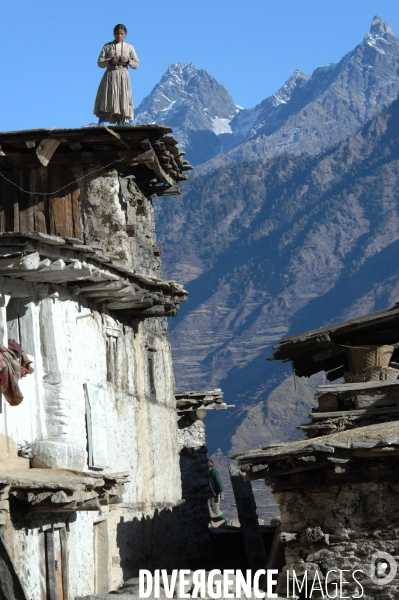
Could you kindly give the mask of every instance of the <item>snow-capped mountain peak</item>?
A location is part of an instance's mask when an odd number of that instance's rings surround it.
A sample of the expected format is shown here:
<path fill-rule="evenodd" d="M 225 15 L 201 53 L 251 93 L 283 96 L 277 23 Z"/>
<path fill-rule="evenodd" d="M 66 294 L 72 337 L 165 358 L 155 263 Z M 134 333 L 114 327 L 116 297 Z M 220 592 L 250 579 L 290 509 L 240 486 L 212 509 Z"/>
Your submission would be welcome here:
<path fill-rule="evenodd" d="M 376 15 L 373 19 L 370 29 L 370 34 L 372 35 L 376 34 L 377 35 L 384 35 L 386 34 L 394 36 L 395 35 L 393 31 L 389 25 L 378 16 Z"/>
<path fill-rule="evenodd" d="M 193 163 L 209 158 L 219 151 L 221 146 L 220 135 L 231 133 L 230 122 L 240 110 L 234 102 L 229 93 L 225 88 L 203 69 L 198 69 L 192 64 L 172 63 L 148 96 L 142 101 L 136 112 L 136 123 L 163 123 L 173 126 L 181 147 L 190 152 L 190 158 Z"/>

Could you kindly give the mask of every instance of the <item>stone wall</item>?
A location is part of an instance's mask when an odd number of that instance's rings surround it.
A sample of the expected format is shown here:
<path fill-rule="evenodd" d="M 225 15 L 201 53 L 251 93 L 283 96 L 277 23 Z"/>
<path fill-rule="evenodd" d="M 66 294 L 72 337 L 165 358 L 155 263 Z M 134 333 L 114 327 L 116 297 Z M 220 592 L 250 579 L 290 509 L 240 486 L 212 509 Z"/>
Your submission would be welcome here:
<path fill-rule="evenodd" d="M 85 243 L 95 247 L 101 247 L 104 251 L 118 256 L 122 263 L 142 274 L 158 276 L 161 274 L 161 266 L 157 248 L 152 200 L 142 195 L 135 184 L 133 179 L 123 179 L 114 169 L 82 186 L 81 193 Z"/>
<path fill-rule="evenodd" d="M 365 600 L 392 600 L 399 597 L 399 583 L 397 579 L 391 584 L 382 586 L 374 584 L 370 578 L 376 567 L 374 554 L 379 551 L 391 554 L 399 562 L 399 514 L 397 508 L 399 500 L 399 483 L 369 482 L 297 490 L 274 493 L 280 507 L 282 524 L 282 539 L 285 543 L 286 565 L 279 577 L 278 593 L 286 598 L 287 580 L 287 570 L 296 572 L 297 577 L 308 570 L 309 592 L 316 570 L 324 587 L 325 577 L 330 570 L 337 570 L 329 576 L 329 592 L 333 598 L 335 593 L 334 583 L 339 582 L 339 570 L 346 570 L 343 580 L 349 582 L 343 586 L 343 597 L 361 597 Z M 356 576 L 364 588 L 364 596 L 360 587 L 352 578 L 352 572 L 360 570 Z M 321 592 L 313 592 L 312 598 L 322 598 Z"/>

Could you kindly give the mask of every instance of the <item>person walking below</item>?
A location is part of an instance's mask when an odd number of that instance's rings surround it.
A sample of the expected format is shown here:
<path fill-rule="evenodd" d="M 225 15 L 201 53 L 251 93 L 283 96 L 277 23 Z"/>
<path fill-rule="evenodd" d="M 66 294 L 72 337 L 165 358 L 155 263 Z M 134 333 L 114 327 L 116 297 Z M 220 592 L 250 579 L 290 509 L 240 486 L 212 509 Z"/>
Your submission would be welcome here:
<path fill-rule="evenodd" d="M 114 29 L 114 41 L 105 44 L 100 54 L 98 61 L 98 66 L 106 69 L 99 86 L 95 102 L 94 113 L 99 119 L 99 125 L 106 122 L 115 123 L 118 125 L 129 125 L 133 123 L 133 105 L 130 78 L 128 71 L 129 66 L 134 69 L 138 68 L 139 61 L 134 48 L 132 45 L 124 41 L 128 29 L 122 24 L 117 24 Z"/>
<path fill-rule="evenodd" d="M 208 505 L 210 521 L 209 526 L 221 526 L 227 522 L 225 514 L 220 511 L 220 501 L 223 497 L 224 486 L 217 469 L 213 465 L 212 459 L 209 459 L 207 463 L 209 468 L 208 485 Z"/>

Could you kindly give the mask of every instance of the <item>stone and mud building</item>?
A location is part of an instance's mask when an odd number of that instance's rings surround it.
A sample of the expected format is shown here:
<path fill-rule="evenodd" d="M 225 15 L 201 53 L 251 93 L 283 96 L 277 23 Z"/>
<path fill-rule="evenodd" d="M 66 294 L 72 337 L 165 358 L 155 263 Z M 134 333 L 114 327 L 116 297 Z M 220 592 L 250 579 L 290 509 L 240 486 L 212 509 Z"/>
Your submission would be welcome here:
<path fill-rule="evenodd" d="M 186 179 L 189 166 L 168 127 L 151 125 L 120 128 L 45 129 L 0 133 L 0 355 L 5 366 L 10 340 L 15 340 L 25 351 L 35 370 L 16 382 L 21 394 L 2 393 L 0 407 L 0 594 L 8 600 L 68 600 L 89 594 L 108 592 L 136 574 L 141 567 L 170 569 L 185 566 L 186 550 L 182 534 L 182 498 L 179 447 L 174 381 L 167 318 L 175 316 L 188 294 L 179 283 L 162 279 L 160 256 L 163 249 L 156 242 L 152 197 L 179 194 L 179 181 Z M 13 376 L 6 365 L 0 374 L 3 387 L 4 376 Z"/>
<path fill-rule="evenodd" d="M 395 569 L 399 559 L 399 472 L 397 467 L 399 451 L 399 303 L 390 308 L 280 340 L 272 360 L 291 361 L 296 376 L 307 377 L 324 370 L 329 383 L 318 387 L 315 395 L 318 405 L 309 415 L 310 423 L 297 426 L 307 434 L 307 439 L 288 443 L 277 443 L 234 456 L 247 480 L 263 479 L 271 487 L 279 507 L 281 520 L 269 558 L 268 568 L 281 567 L 277 592 L 286 598 L 287 586 L 293 598 L 317 598 L 334 597 L 343 577 L 342 597 L 361 597 L 367 600 L 390 600 L 399 596 L 399 580 Z M 308 577 L 308 595 L 295 586 L 293 572 L 300 581 Z M 314 581 L 317 585 L 309 596 Z"/>

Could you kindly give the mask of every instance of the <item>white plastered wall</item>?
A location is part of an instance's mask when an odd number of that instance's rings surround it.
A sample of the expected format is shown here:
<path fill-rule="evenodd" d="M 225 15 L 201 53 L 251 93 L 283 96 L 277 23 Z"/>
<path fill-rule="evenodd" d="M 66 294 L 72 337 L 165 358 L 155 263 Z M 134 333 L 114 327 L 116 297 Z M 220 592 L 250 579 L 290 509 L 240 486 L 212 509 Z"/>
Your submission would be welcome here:
<path fill-rule="evenodd" d="M 162 333 L 152 332 L 140 323 L 137 332 L 78 302 L 60 288 L 59 296 L 25 304 L 26 309 L 19 312 L 19 328 L 22 343 L 33 360 L 35 372 L 20 381 L 24 399 L 18 407 L 11 407 L 2 400 L 3 412 L 0 416 L 0 433 L 10 449 L 10 453 L 16 455 L 16 444 L 29 444 L 34 448 L 34 466 L 88 470 L 84 382 L 102 386 L 107 390 L 107 418 L 110 472 L 129 472 L 122 505 L 113 507 L 108 519 L 110 547 L 110 589 L 120 584 L 128 572 L 123 561 L 129 562 L 129 543 L 136 553 L 142 542 L 146 553 L 155 543 L 150 539 L 130 539 L 129 522 L 144 522 L 152 519 L 156 510 L 163 505 L 174 505 L 181 497 L 181 489 L 174 396 L 174 382 L 169 341 Z M 93 561 L 93 522 L 100 514 L 93 512 L 79 512 L 68 523 L 69 551 L 69 581 L 71 597 L 94 592 Z M 39 526 L 14 531 L 10 522 L 6 536 L 8 545 L 27 591 L 34 598 L 39 598 L 40 576 L 34 565 L 39 558 Z M 106 338 L 110 333 L 118 339 L 115 383 L 107 383 Z M 152 349 L 155 364 L 156 398 L 151 396 L 147 359 L 149 345 Z M 0 308 L 0 330 L 6 344 L 6 306 Z M 145 537 L 151 535 L 151 528 L 146 528 Z M 27 284 L 27 294 L 33 290 Z M 27 555 L 31 567 L 27 570 Z"/>

